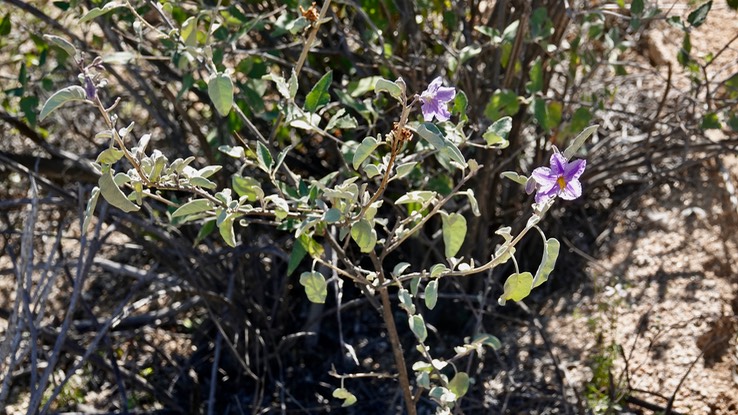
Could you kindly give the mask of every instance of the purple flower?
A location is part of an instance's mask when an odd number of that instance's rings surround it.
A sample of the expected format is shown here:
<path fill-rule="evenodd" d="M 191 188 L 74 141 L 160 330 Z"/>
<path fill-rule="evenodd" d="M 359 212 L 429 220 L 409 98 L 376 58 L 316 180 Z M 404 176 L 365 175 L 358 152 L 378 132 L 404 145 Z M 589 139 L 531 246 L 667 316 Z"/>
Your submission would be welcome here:
<path fill-rule="evenodd" d="M 431 82 L 426 90 L 420 95 L 421 103 L 421 108 L 423 115 L 425 121 L 432 121 L 434 116 L 440 121 L 445 121 L 449 119 L 451 115 L 447 107 L 447 103 L 454 99 L 456 93 L 454 87 L 442 87 L 442 77 L 437 77 Z"/>
<path fill-rule="evenodd" d="M 535 188 L 536 192 L 535 199 L 536 203 L 540 203 L 554 197 L 558 196 L 566 200 L 573 200 L 581 196 L 582 192 L 582 188 L 579 178 L 585 170 L 586 164 L 586 160 L 576 160 L 569 163 L 564 156 L 557 152 L 553 153 L 550 159 L 550 167 L 539 167 L 534 170 L 531 177 L 535 182 Z"/>

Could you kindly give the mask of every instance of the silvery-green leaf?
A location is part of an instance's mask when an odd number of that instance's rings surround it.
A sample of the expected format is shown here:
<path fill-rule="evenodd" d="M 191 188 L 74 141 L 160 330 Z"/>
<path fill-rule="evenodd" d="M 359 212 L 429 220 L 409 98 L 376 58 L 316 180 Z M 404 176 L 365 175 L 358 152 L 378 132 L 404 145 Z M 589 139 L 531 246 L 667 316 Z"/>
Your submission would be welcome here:
<path fill-rule="evenodd" d="M 363 169 L 368 178 L 372 178 L 381 174 L 379 167 L 373 164 L 368 164 L 363 167 Z"/>
<path fill-rule="evenodd" d="M 44 104 L 39 115 L 39 121 L 42 121 L 51 113 L 67 102 L 78 101 L 86 101 L 86 93 L 83 87 L 77 86 L 69 86 L 58 91 L 51 96 Z"/>
<path fill-rule="evenodd" d="M 466 193 L 469 200 L 470 206 L 471 209 L 473 214 L 478 217 L 481 216 L 481 211 L 480 213 L 478 203 L 473 190 L 471 189 L 467 189 Z"/>
<path fill-rule="evenodd" d="M 372 154 L 379 144 L 375 138 L 371 136 L 364 138 L 359 146 L 355 151 L 352 163 L 353 168 L 358 170 L 358 169 L 362 162 Z"/>
<path fill-rule="evenodd" d="M 446 140 L 443 136 L 440 130 L 432 123 L 428 122 L 424 122 L 417 127 L 417 132 L 419 136 L 431 144 L 436 150 L 440 150 L 446 147 Z"/>
<path fill-rule="evenodd" d="M 263 198 L 264 194 L 259 181 L 251 177 L 245 177 L 235 174 L 232 177 L 232 182 L 231 184 L 233 189 L 239 197 L 246 197 L 248 201 L 252 202 Z"/>
<path fill-rule="evenodd" d="M 243 158 L 245 155 L 245 149 L 241 146 L 237 146 L 233 147 L 228 145 L 222 145 L 218 147 L 218 150 L 227 155 L 234 158 L 239 159 Z"/>
<path fill-rule="evenodd" d="M 219 73 L 212 77 L 208 82 L 208 94 L 216 109 L 219 114 L 224 117 L 228 115 L 233 105 L 233 84 L 229 75 L 225 73 Z"/>
<path fill-rule="evenodd" d="M 522 185 L 526 185 L 528 178 L 528 177 L 519 174 L 515 172 L 510 171 L 506 171 L 506 172 L 501 173 L 501 177 L 503 177 Z"/>
<path fill-rule="evenodd" d="M 446 258 L 454 257 L 464 242 L 467 230 L 467 225 L 465 217 L 457 213 L 446 214 L 445 212 L 441 212 L 442 218 L 442 225 L 445 254 Z"/>
<path fill-rule="evenodd" d="M 501 227 L 494 233 L 501 236 L 505 239 L 506 243 L 511 241 L 513 238 L 511 234 L 512 227 Z"/>
<path fill-rule="evenodd" d="M 422 316 L 418 314 L 414 314 L 409 317 L 408 322 L 411 330 L 415 335 L 417 339 L 421 342 L 425 341 L 427 337 L 427 329 L 425 325 L 424 320 Z"/>
<path fill-rule="evenodd" d="M 490 334 L 481 333 L 474 337 L 473 343 L 480 343 L 486 346 L 488 346 L 495 350 L 499 350 L 502 346 L 501 341 L 497 337 Z"/>
<path fill-rule="evenodd" d="M 542 260 L 535 275 L 533 282 L 533 289 L 547 281 L 549 274 L 553 271 L 560 249 L 560 244 L 558 240 L 554 238 L 550 238 L 545 241 Z"/>
<path fill-rule="evenodd" d="M 74 58 L 76 55 L 77 51 L 74 45 L 65 39 L 58 36 L 52 35 L 43 35 L 44 39 L 65 51 L 69 57 Z"/>
<path fill-rule="evenodd" d="M 376 232 L 371 225 L 366 219 L 362 219 L 351 227 L 351 237 L 358 245 L 362 253 L 368 253 L 373 251 L 377 241 L 377 236 Z"/>
<path fill-rule="evenodd" d="M 563 156 L 568 160 L 577 152 L 588 138 L 597 131 L 599 125 L 593 125 L 584 129 L 564 151 Z"/>
<path fill-rule="evenodd" d="M 273 163 L 273 159 L 269 150 L 265 145 L 260 142 L 257 142 L 257 160 L 260 168 L 266 172 L 270 174 Z"/>
<path fill-rule="evenodd" d="M 288 85 L 283 76 L 277 74 L 271 73 L 263 76 L 262 79 L 266 80 L 270 80 L 275 82 L 278 92 L 285 98 L 290 98 L 291 93 Z"/>
<path fill-rule="evenodd" d="M 400 262 L 393 268 L 392 275 L 396 277 L 397 277 L 401 276 L 406 269 L 410 267 L 411 264 L 410 264 L 406 262 Z"/>
<path fill-rule="evenodd" d="M 96 160 L 97 163 L 111 165 L 117 162 L 121 158 L 122 158 L 125 153 L 121 150 L 114 147 L 111 147 L 102 151 L 98 156 Z"/>
<path fill-rule="evenodd" d="M 424 301 L 427 308 L 432 310 L 435 306 L 437 302 L 438 296 L 438 279 L 433 279 L 427 284 L 424 293 Z"/>
<path fill-rule="evenodd" d="M 204 199 L 196 199 L 188 202 L 184 204 L 177 209 L 172 213 L 172 218 L 194 214 L 209 210 L 213 208 L 213 204 L 210 200 Z"/>
<path fill-rule="evenodd" d="M 231 247 L 236 247 L 235 233 L 234 235 L 233 223 L 234 217 L 231 215 L 226 215 L 223 220 L 219 220 L 217 224 L 220 234 L 224 241 Z"/>
<path fill-rule="evenodd" d="M 138 211 L 140 207 L 130 201 L 115 183 L 111 169 L 104 169 L 105 171 L 99 179 L 98 184 L 100 192 L 106 201 L 112 205 L 126 212 Z"/>
<path fill-rule="evenodd" d="M 203 169 L 198 170 L 196 176 L 204 178 L 208 178 L 222 169 L 222 166 L 218 165 L 211 165 L 207 166 L 202 168 Z"/>
<path fill-rule="evenodd" d="M 295 70 L 293 67 L 291 75 L 288 81 L 288 85 L 289 99 L 293 101 L 295 97 L 298 89 L 298 82 Z"/>
<path fill-rule="evenodd" d="M 132 52 L 121 51 L 119 52 L 115 52 L 106 54 L 102 57 L 103 63 L 124 65 L 127 64 L 135 58 L 135 56 Z"/>
<path fill-rule="evenodd" d="M 464 372 L 458 372 L 452 379 L 448 384 L 449 390 L 458 398 L 463 396 L 467 393 L 470 383 L 469 375 Z"/>
<path fill-rule="evenodd" d="M 206 189 L 215 189 L 217 186 L 217 184 L 207 179 L 200 177 L 191 177 L 190 180 L 190 184 L 194 186 L 200 187 Z"/>
<path fill-rule="evenodd" d="M 507 137 L 512 127 L 512 117 L 507 116 L 498 120 L 489 127 L 483 135 L 484 138 L 488 146 L 495 146 L 500 149 L 505 148 L 509 145 Z"/>
<path fill-rule="evenodd" d="M 448 268 L 443 264 L 438 263 L 432 266 L 430 270 L 430 277 L 433 278 L 437 278 L 441 276 L 444 273 L 448 271 Z"/>
<path fill-rule="evenodd" d="M 417 164 L 417 162 L 410 162 L 406 163 L 400 164 L 396 166 L 396 173 L 395 178 L 401 178 L 407 176 L 413 169 Z"/>
<path fill-rule="evenodd" d="M 82 232 L 87 232 L 91 219 L 94 214 L 94 212 L 100 192 L 100 188 L 96 185 L 91 191 L 90 196 L 85 211 L 83 224 L 82 228 Z"/>
<path fill-rule="evenodd" d="M 314 303 L 324 303 L 327 296 L 327 283 L 324 276 L 319 272 L 313 271 L 311 272 L 305 272 L 300 275 L 300 284 L 304 286 L 306 294 L 309 300 Z"/>
<path fill-rule="evenodd" d="M 341 211 L 335 208 L 331 208 L 327 210 L 326 210 L 324 214 L 323 215 L 323 220 L 327 223 L 335 223 L 341 220 Z"/>
<path fill-rule="evenodd" d="M 125 7 L 125 5 L 117 2 L 110 2 L 106 4 L 101 8 L 95 8 L 91 9 L 86 13 L 80 17 L 76 24 L 81 24 L 96 18 L 103 15 L 116 8 Z"/>
<path fill-rule="evenodd" d="M 395 204 L 400 204 L 417 203 L 424 204 L 436 196 L 436 191 L 411 191 L 402 196 L 396 200 Z"/>
<path fill-rule="evenodd" d="M 357 399 L 352 393 L 347 390 L 343 388 L 340 388 L 333 391 L 332 396 L 338 399 L 342 399 L 344 401 L 341 406 L 346 407 L 350 406 L 356 403 Z"/>
<path fill-rule="evenodd" d="M 183 23 L 180 32 L 181 37 L 186 46 L 192 47 L 196 46 L 197 42 L 197 16 L 191 16 Z"/>
<path fill-rule="evenodd" d="M 482 50 L 481 46 L 477 44 L 472 44 L 464 47 L 459 53 L 459 65 L 462 65 L 470 59 L 480 54 Z"/>
<path fill-rule="evenodd" d="M 514 273 L 508 277 L 504 284 L 503 290 L 503 294 L 499 297 L 498 301 L 500 305 L 504 305 L 507 300 L 520 301 L 528 296 L 531 292 L 533 280 L 533 275 L 529 272 L 524 272 L 522 273 Z"/>
<path fill-rule="evenodd" d="M 402 91 L 401 87 L 394 82 L 381 78 L 377 79 L 375 84 L 374 89 L 376 93 L 385 92 L 389 93 L 393 98 L 398 99 L 401 97 Z"/>
<path fill-rule="evenodd" d="M 401 288 L 398 292 L 398 297 L 400 301 L 400 306 L 407 311 L 408 314 L 415 314 L 416 309 L 413 303 L 411 293 L 406 290 Z"/>

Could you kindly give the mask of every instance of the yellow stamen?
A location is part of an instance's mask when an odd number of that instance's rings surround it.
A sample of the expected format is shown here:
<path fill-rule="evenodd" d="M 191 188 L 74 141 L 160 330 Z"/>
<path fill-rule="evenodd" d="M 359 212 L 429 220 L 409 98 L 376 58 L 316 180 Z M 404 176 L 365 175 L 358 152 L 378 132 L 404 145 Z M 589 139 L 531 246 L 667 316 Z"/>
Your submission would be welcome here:
<path fill-rule="evenodd" d="M 559 176 L 557 180 L 557 182 L 561 190 L 563 190 L 566 186 L 566 184 L 565 180 L 563 176 Z"/>

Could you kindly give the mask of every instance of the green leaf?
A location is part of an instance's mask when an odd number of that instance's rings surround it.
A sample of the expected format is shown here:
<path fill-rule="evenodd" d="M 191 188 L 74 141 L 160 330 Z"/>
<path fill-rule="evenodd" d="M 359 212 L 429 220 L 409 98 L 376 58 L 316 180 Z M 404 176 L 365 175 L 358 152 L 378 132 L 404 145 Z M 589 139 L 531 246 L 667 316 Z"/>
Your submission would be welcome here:
<path fill-rule="evenodd" d="M 216 227 L 216 220 L 212 219 L 204 222 L 197 235 L 193 243 L 193 246 L 196 246 L 214 231 Z"/>
<path fill-rule="evenodd" d="M 74 45 L 65 39 L 58 36 L 52 35 L 43 35 L 44 39 L 49 42 L 63 50 L 64 50 L 67 55 L 72 58 L 76 57 L 77 51 Z"/>
<path fill-rule="evenodd" d="M 417 162 L 407 162 L 409 163 L 404 163 L 397 165 L 395 169 L 396 171 L 394 178 L 397 179 L 404 177 L 411 173 L 413 169 L 417 164 Z"/>
<path fill-rule="evenodd" d="M 429 282 L 426 287 L 424 292 L 425 296 L 424 299 L 426 307 L 431 310 L 435 307 L 438 297 L 438 280 L 434 279 Z"/>
<path fill-rule="evenodd" d="M 373 251 L 377 241 L 377 236 L 376 232 L 368 221 L 364 218 L 362 219 L 351 227 L 351 237 L 358 245 L 362 253 L 368 253 Z"/>
<path fill-rule="evenodd" d="M 251 177 L 243 177 L 235 173 L 232 177 L 232 187 L 233 189 L 239 197 L 246 197 L 247 200 L 251 202 L 264 197 L 264 193 L 262 189 L 259 181 Z"/>
<path fill-rule="evenodd" d="M 431 191 L 411 191 L 402 196 L 395 201 L 395 204 L 404 204 L 417 203 L 424 204 L 434 198 L 437 192 Z"/>
<path fill-rule="evenodd" d="M 400 307 L 404 309 L 408 314 L 414 314 L 416 310 L 415 306 L 412 300 L 412 295 L 406 289 L 402 288 L 398 290 L 398 298 L 400 301 Z"/>
<path fill-rule="evenodd" d="M 506 116 L 493 123 L 486 131 L 483 136 L 488 146 L 496 146 L 501 149 L 506 148 L 509 144 L 507 137 L 512 128 L 512 117 Z"/>
<path fill-rule="evenodd" d="M 533 280 L 533 275 L 529 272 L 525 272 L 521 273 L 515 273 L 508 277 L 504 284 L 503 292 L 502 296 L 498 299 L 499 305 L 504 305 L 507 300 L 520 301 L 528 296 L 531 292 Z"/>
<path fill-rule="evenodd" d="M 120 3 L 115 2 L 111 2 L 106 4 L 101 8 L 94 8 L 89 10 L 88 12 L 81 16 L 77 23 L 77 24 L 81 24 L 96 18 L 105 14 L 115 9 L 116 8 L 125 7 L 125 5 Z"/>
<path fill-rule="evenodd" d="M 309 112 L 314 112 L 321 107 L 330 102 L 330 95 L 328 91 L 332 81 L 332 71 L 329 71 L 316 83 L 306 97 L 304 109 Z"/>
<path fill-rule="evenodd" d="M 704 115 L 701 125 L 701 129 L 705 130 L 708 129 L 718 129 L 723 128 L 716 113 L 708 113 Z"/>
<path fill-rule="evenodd" d="M 98 199 L 100 192 L 100 188 L 96 185 L 91 191 L 89 200 L 86 207 L 85 211 L 83 224 L 82 229 L 82 233 L 87 232 L 91 219 L 94 214 L 94 212 Z"/>
<path fill-rule="evenodd" d="M 364 138 L 359 146 L 355 151 L 352 163 L 353 168 L 357 170 L 364 160 L 368 158 L 372 154 L 379 144 L 377 140 L 370 136 L 365 138 Z"/>
<path fill-rule="evenodd" d="M 417 129 L 418 135 L 432 145 L 436 150 L 440 150 L 446 146 L 446 140 L 443 136 L 440 130 L 433 123 L 427 122 L 423 122 Z"/>
<path fill-rule="evenodd" d="M 630 10 L 631 14 L 635 15 L 639 15 L 643 13 L 644 7 L 644 0 L 632 0 L 631 3 Z"/>
<path fill-rule="evenodd" d="M 472 58 L 478 55 L 482 52 L 482 47 L 477 44 L 472 44 L 464 47 L 459 53 L 459 65 L 462 65 Z"/>
<path fill-rule="evenodd" d="M 541 58 L 537 58 L 534 63 L 531 67 L 529 71 L 529 77 L 530 81 L 526 84 L 526 88 L 530 94 L 534 94 L 537 92 L 542 91 L 544 85 L 543 76 L 543 71 L 542 62 Z"/>
<path fill-rule="evenodd" d="M 581 147 L 588 138 L 598 129 L 599 125 L 593 125 L 584 129 L 574 140 L 566 149 L 563 154 L 568 161 Z"/>
<path fill-rule="evenodd" d="M 445 254 L 446 258 L 454 257 L 459 250 L 463 243 L 467 232 L 467 222 L 463 215 L 456 213 L 446 214 L 445 212 L 441 212 L 442 218 L 443 240 L 444 240 Z"/>
<path fill-rule="evenodd" d="M 412 265 L 406 262 L 399 262 L 393 269 L 392 274 L 394 277 L 398 277 L 402 275 L 406 269 L 410 267 Z"/>
<path fill-rule="evenodd" d="M 512 171 L 508 171 L 501 173 L 501 177 L 506 178 L 515 182 L 522 185 L 526 185 L 527 181 L 528 181 L 528 177 L 524 176 Z"/>
<path fill-rule="evenodd" d="M 291 95 L 290 88 L 282 75 L 270 73 L 261 78 L 265 80 L 270 80 L 275 82 L 277 89 L 281 95 L 285 98 L 290 99 Z"/>
<path fill-rule="evenodd" d="M 379 79 L 377 79 L 375 84 L 374 89 L 377 94 L 381 92 L 386 92 L 390 94 L 395 99 L 399 100 L 402 94 L 402 88 L 394 82 L 381 78 Z"/>
<path fill-rule="evenodd" d="M 46 117 L 65 103 L 75 101 L 82 101 L 86 100 L 86 94 L 84 89 L 79 86 L 69 86 L 58 91 L 51 96 L 44 104 L 39 116 L 39 121 L 43 121 Z"/>
<path fill-rule="evenodd" d="M 209 80 L 208 85 L 208 94 L 216 109 L 219 114 L 224 117 L 228 115 L 233 105 L 233 99 L 234 89 L 232 81 L 229 75 L 225 73 L 218 73 Z"/>
<path fill-rule="evenodd" d="M 420 342 L 424 342 L 427 337 L 427 329 L 425 325 L 423 317 L 420 315 L 416 314 L 410 316 L 408 320 L 409 327 L 416 337 Z"/>
<path fill-rule="evenodd" d="M 184 204 L 174 211 L 171 216 L 173 218 L 195 214 L 203 212 L 209 210 L 213 208 L 213 203 L 206 199 L 196 199 L 188 202 Z"/>
<path fill-rule="evenodd" d="M 288 81 L 288 85 L 289 99 L 293 101 L 295 97 L 298 90 L 298 82 L 295 70 L 293 67 L 291 74 L 291 75 Z"/>
<path fill-rule="evenodd" d="M 257 142 L 257 158 L 260 168 L 266 172 L 271 174 L 271 170 L 273 163 L 273 159 L 269 150 L 265 145 L 260 142 Z"/>
<path fill-rule="evenodd" d="M 688 15 L 687 21 L 694 27 L 698 27 L 702 25 L 705 21 L 712 6 L 712 0 L 710 0 L 700 6 L 695 10 Z"/>
<path fill-rule="evenodd" d="M 10 18 L 10 14 L 8 11 L 0 22 L 0 36 L 6 36 L 10 34 L 12 29 L 12 27 Z"/>
<path fill-rule="evenodd" d="M 313 271 L 311 272 L 305 272 L 300 275 L 299 283 L 305 287 L 305 292 L 309 300 L 314 303 L 324 303 L 327 296 L 327 283 L 324 276 L 319 272 Z"/>
<path fill-rule="evenodd" d="M 190 184 L 194 186 L 200 187 L 206 189 L 215 189 L 217 186 L 217 184 L 205 178 L 195 176 L 197 177 L 191 177 L 189 180 Z"/>
<path fill-rule="evenodd" d="M 469 375 L 464 372 L 458 372 L 452 379 L 448 384 L 448 389 L 458 398 L 463 396 L 467 393 L 470 383 Z"/>
<path fill-rule="evenodd" d="M 193 47 L 197 45 L 197 16 L 191 16 L 183 23 L 180 32 L 181 38 L 185 45 L 189 47 Z"/>
<path fill-rule="evenodd" d="M 104 169 L 105 171 L 99 179 L 98 184 L 100 192 L 106 201 L 112 205 L 126 212 L 138 211 L 140 207 L 130 201 L 115 183 L 111 169 Z"/>
<path fill-rule="evenodd" d="M 481 211 L 480 213 L 478 202 L 475 196 L 474 190 L 470 188 L 466 190 L 466 194 L 469 200 L 470 206 L 471 209 L 473 214 L 477 217 L 481 216 Z"/>
<path fill-rule="evenodd" d="M 350 406 L 356 403 L 357 399 L 352 393 L 347 390 L 343 388 L 340 388 L 333 391 L 332 396 L 338 399 L 344 400 L 341 406 L 346 407 Z"/>
<path fill-rule="evenodd" d="M 115 163 L 123 157 L 124 151 L 118 149 L 114 147 L 110 147 L 99 154 L 96 160 L 97 163 L 111 165 Z"/>
<path fill-rule="evenodd" d="M 493 349 L 496 350 L 500 349 L 502 346 L 501 342 L 496 336 L 489 334 L 481 333 L 474 337 L 473 343 L 480 343 Z"/>
<path fill-rule="evenodd" d="M 219 224 L 218 223 L 218 228 L 221 236 L 228 246 L 232 247 L 236 247 L 235 233 L 234 235 L 233 223 L 234 217 L 229 215 Z"/>
<path fill-rule="evenodd" d="M 541 262 L 533 280 L 532 285 L 533 288 L 537 287 L 547 281 L 549 274 L 553 271 L 560 249 L 560 244 L 558 240 L 554 238 L 550 238 L 545 241 L 543 255 Z"/>

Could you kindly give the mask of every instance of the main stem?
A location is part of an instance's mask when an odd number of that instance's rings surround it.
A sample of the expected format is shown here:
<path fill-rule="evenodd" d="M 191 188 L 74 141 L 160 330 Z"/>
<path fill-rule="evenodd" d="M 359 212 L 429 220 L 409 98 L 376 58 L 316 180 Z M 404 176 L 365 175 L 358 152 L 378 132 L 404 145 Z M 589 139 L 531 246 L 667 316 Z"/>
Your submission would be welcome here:
<path fill-rule="evenodd" d="M 409 415 L 417 415 L 415 404 L 402 348 L 392 312 L 391 304 L 387 286 L 385 284 L 385 278 L 383 269 L 380 261 L 375 252 L 371 252 L 370 257 L 378 274 L 379 284 L 379 291 L 382 304 L 382 316 L 386 325 L 399 378 L 400 385 L 407 410 Z"/>

